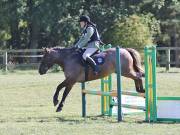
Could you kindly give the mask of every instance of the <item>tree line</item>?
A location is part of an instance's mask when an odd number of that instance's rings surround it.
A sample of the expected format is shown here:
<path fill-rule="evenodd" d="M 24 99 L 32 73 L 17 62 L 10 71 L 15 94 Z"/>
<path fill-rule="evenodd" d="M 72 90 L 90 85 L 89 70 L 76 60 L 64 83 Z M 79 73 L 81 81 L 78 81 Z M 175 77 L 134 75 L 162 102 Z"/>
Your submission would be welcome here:
<path fill-rule="evenodd" d="M 0 0 L 0 49 L 20 49 L 37 48 L 59 46 L 63 46 L 65 47 L 73 45 L 80 34 L 80 29 L 78 21 L 80 15 L 84 14 L 90 16 L 92 22 L 96 23 L 103 42 L 115 45 L 121 44 L 122 46 L 141 47 L 146 44 L 154 43 L 163 46 L 175 46 L 180 45 L 180 4 L 179 0 Z"/>

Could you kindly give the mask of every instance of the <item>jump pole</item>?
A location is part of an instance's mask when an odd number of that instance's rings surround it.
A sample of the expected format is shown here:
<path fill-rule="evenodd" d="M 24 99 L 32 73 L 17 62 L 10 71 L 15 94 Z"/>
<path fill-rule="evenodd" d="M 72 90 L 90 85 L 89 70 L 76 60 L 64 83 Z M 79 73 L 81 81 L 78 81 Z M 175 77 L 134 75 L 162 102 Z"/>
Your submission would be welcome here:
<path fill-rule="evenodd" d="M 120 53 L 120 48 L 118 47 L 116 47 L 116 67 L 117 81 L 117 91 L 118 105 L 118 122 L 122 121 L 122 116 L 121 101 L 121 88 L 122 90 L 121 83 L 121 68 Z"/>
<path fill-rule="evenodd" d="M 154 46 L 150 46 L 152 47 L 145 47 L 144 51 L 145 57 L 145 82 L 146 98 L 146 121 L 150 121 L 148 122 L 154 121 L 152 122 L 156 121 L 156 117 L 157 113 L 156 114 L 157 107 L 156 100 L 157 102 L 156 87 L 156 47 Z"/>
<path fill-rule="evenodd" d="M 110 106 L 110 104 L 112 101 L 112 96 L 104 96 L 102 93 L 109 93 L 112 89 L 112 76 L 110 75 L 101 79 L 101 94 L 102 94 L 101 99 L 101 114 L 103 115 L 112 116 L 112 106 Z"/>
<path fill-rule="evenodd" d="M 86 117 L 86 94 L 82 92 L 82 117 Z M 85 90 L 85 82 L 83 82 L 82 84 L 81 82 L 81 87 L 82 91 Z"/>
<path fill-rule="evenodd" d="M 101 79 L 101 94 L 102 94 L 101 99 L 101 114 L 103 115 L 112 116 L 112 106 L 110 106 L 110 104 L 112 101 L 112 96 L 104 96 L 102 93 L 110 93 L 108 92 L 112 91 L 112 75 L 110 75 Z M 101 51 L 104 51 L 112 47 L 112 46 L 113 45 L 109 44 L 105 46 L 103 46 L 101 47 Z"/>

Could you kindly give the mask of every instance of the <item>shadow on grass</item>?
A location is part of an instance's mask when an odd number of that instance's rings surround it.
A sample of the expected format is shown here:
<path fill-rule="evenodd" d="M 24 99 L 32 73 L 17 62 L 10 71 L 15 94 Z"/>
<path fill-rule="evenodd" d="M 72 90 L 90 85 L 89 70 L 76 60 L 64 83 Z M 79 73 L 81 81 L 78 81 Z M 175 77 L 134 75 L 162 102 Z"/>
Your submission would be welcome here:
<path fill-rule="evenodd" d="M 169 74 L 174 73 L 180 73 L 179 71 L 159 71 L 156 73 L 171 73 Z"/>
<path fill-rule="evenodd" d="M 72 124 L 80 124 L 85 122 L 84 119 L 78 119 L 74 118 L 70 117 L 72 118 L 69 118 L 65 117 L 67 118 L 61 117 L 55 117 L 57 122 L 67 123 Z"/>
<path fill-rule="evenodd" d="M 45 123 L 53 122 L 66 123 L 71 125 L 76 124 L 80 124 L 85 122 L 85 121 L 82 117 L 82 119 L 70 117 L 64 117 L 66 118 L 62 117 L 52 116 L 53 117 L 49 116 L 51 117 L 30 117 L 20 118 L 10 119 L 4 120 L 6 119 L 0 119 L 0 124 L 5 123 L 13 122 L 14 124 L 14 122 L 17 123 L 26 123 L 30 122 Z"/>
<path fill-rule="evenodd" d="M 99 123 L 117 123 L 117 117 L 116 116 L 112 116 L 100 115 L 89 115 L 91 116 L 87 116 L 83 119 L 85 119 L 85 121 L 89 121 Z"/>
<path fill-rule="evenodd" d="M 18 123 L 22 123 L 35 122 L 41 122 L 39 123 L 47 122 L 51 122 L 56 121 L 54 117 L 54 119 L 51 117 L 29 117 L 27 118 L 19 118 L 8 120 L 0 120 L 0 123 L 14 122 Z"/>
<path fill-rule="evenodd" d="M 152 124 L 159 124 L 157 125 L 162 124 L 180 124 L 180 122 L 176 121 L 159 121 L 153 122 L 143 121 L 143 123 Z"/>
<path fill-rule="evenodd" d="M 180 122 L 164 121 L 152 122 L 148 122 L 144 120 L 140 119 L 126 118 L 124 119 L 120 122 L 117 121 L 117 117 L 113 116 L 114 117 L 107 116 L 97 115 L 95 116 L 88 116 L 84 118 L 78 116 L 76 117 L 72 116 L 64 117 L 56 117 L 58 116 L 50 117 L 34 117 L 20 118 L 8 120 L 2 119 L 0 119 L 0 124 L 12 122 L 19 123 L 27 123 L 31 122 L 44 123 L 54 122 L 66 124 L 71 125 L 85 124 L 92 123 L 100 123 L 105 124 L 103 123 L 115 124 L 120 123 L 118 124 L 124 123 L 128 123 L 145 124 L 178 124 L 179 126 Z"/>

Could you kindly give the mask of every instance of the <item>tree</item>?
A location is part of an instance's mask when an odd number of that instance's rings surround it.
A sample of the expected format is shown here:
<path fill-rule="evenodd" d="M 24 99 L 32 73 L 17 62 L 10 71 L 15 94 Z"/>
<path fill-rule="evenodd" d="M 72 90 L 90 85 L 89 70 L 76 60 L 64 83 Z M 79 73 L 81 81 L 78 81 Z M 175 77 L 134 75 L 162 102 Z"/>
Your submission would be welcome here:
<path fill-rule="evenodd" d="M 132 15 L 129 17 L 119 21 L 110 29 L 107 32 L 104 36 L 105 36 L 106 42 L 112 43 L 112 44 L 116 45 L 120 45 L 124 47 L 142 48 L 143 47 L 146 45 L 154 43 L 153 42 L 153 34 L 155 34 L 155 31 L 151 31 L 150 27 L 147 26 L 150 25 L 149 21 L 144 21 L 147 19 L 145 15 L 145 17 L 142 16 Z"/>
<path fill-rule="evenodd" d="M 106 38 L 112 35 L 110 32 L 107 37 L 107 31 L 123 18 L 125 18 L 134 14 L 143 15 L 144 20 L 144 24 L 148 22 L 148 27 L 150 28 L 150 32 L 153 37 L 159 44 L 164 45 L 174 44 L 173 40 L 178 44 L 180 35 L 178 30 L 180 26 L 179 23 L 180 10 L 180 5 L 178 0 L 139 0 L 137 1 L 131 0 L 72 0 L 31 0 L 1 0 L 0 3 L 1 6 L 0 11 L 1 20 L 0 18 L 0 40 L 1 46 L 9 48 L 11 46 L 18 49 L 21 48 L 40 48 L 43 46 L 48 46 L 50 47 L 59 45 L 62 46 L 67 46 L 72 45 L 75 40 L 79 36 L 80 30 L 78 22 L 79 15 L 85 14 L 89 15 L 92 21 L 96 23 L 99 31 L 102 36 L 103 41 L 107 41 L 104 36 L 106 34 Z M 160 21 L 162 34 L 157 35 L 151 33 L 153 32 L 158 33 L 159 29 L 155 30 L 153 29 L 158 27 L 156 27 L 157 18 Z M 174 36 L 173 33 L 177 33 Z"/>

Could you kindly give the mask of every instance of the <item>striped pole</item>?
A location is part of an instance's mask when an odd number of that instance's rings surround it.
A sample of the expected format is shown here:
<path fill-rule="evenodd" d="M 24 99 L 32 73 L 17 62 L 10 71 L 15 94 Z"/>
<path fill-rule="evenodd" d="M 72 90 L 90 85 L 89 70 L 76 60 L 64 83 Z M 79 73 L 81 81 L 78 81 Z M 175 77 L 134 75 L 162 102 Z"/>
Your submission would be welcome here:
<path fill-rule="evenodd" d="M 157 119 L 157 102 L 155 101 L 157 101 L 156 86 L 156 48 L 154 45 L 152 48 L 152 82 L 153 96 L 153 121 L 155 122 Z"/>
<path fill-rule="evenodd" d="M 154 46 L 150 47 L 145 47 L 145 51 L 144 49 L 145 55 L 145 81 L 146 97 L 146 121 L 156 121 L 157 117 L 157 107 L 156 103 L 157 99 L 156 92 L 156 47 Z"/>
<path fill-rule="evenodd" d="M 112 92 L 111 94 L 112 88 L 112 80 L 111 82 L 112 78 L 111 75 L 108 76 L 101 79 L 101 95 L 102 93 L 101 100 L 101 109 L 102 115 L 105 115 L 112 116 L 112 108 L 110 103 L 112 102 Z M 110 93 L 110 95 L 106 96 L 105 97 L 103 93 Z"/>
<path fill-rule="evenodd" d="M 144 62 L 145 66 L 145 85 L 146 99 L 146 121 L 150 120 L 149 119 L 150 112 L 149 103 L 148 104 L 149 99 L 148 94 L 149 96 L 148 91 L 148 84 L 149 86 L 148 79 L 148 74 L 149 76 L 148 71 L 148 49 L 149 48 L 145 47 L 144 52 L 145 58 Z"/>
<path fill-rule="evenodd" d="M 112 89 L 111 78 L 111 75 L 108 76 L 101 79 L 101 92 L 102 96 L 101 97 L 101 113 L 102 115 L 106 115 L 111 116 L 112 114 L 112 106 L 111 108 L 110 104 L 112 101 L 112 97 L 110 96 L 104 96 L 103 92 L 104 94 L 105 92 L 109 93 Z M 100 49 L 103 51 L 112 47 L 111 46 L 110 44 L 105 46 L 104 46 Z"/>

